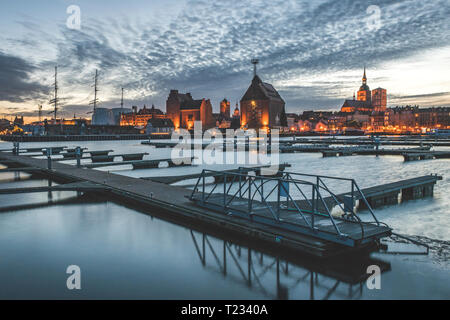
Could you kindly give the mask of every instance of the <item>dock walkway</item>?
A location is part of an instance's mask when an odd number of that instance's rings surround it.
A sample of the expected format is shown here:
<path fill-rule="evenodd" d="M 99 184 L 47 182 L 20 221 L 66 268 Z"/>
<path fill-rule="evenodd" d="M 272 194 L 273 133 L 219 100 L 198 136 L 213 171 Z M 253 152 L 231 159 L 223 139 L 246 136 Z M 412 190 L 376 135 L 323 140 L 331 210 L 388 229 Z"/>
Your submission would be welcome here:
<path fill-rule="evenodd" d="M 221 232 L 228 232 L 238 236 L 261 241 L 290 250 L 306 252 L 320 257 L 329 256 L 352 251 L 352 248 L 342 246 L 331 242 L 308 236 L 299 233 L 241 219 L 237 217 L 231 217 L 197 206 L 187 198 L 191 195 L 191 190 L 152 181 L 124 176 L 96 170 L 85 169 L 70 165 L 59 163 L 53 163 L 52 170 L 47 170 L 47 160 L 14 155 L 6 153 L 0 153 L 0 162 L 15 163 L 15 166 L 23 168 L 39 168 L 50 177 L 72 181 L 89 182 L 105 187 L 115 200 L 122 200 L 130 205 L 156 209 L 152 214 L 176 223 L 199 227 L 203 225 Z"/>

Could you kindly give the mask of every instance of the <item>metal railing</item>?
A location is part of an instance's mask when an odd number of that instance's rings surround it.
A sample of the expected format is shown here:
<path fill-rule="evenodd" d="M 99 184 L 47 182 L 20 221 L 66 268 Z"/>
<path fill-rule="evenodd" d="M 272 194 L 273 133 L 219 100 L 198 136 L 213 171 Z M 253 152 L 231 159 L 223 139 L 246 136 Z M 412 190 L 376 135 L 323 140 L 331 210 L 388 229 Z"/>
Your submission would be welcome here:
<path fill-rule="evenodd" d="M 361 240 L 365 238 L 364 231 L 364 226 L 374 224 L 381 226 L 366 198 L 354 179 L 284 172 L 281 177 L 264 176 L 252 174 L 252 168 L 240 168 L 234 172 L 204 170 L 197 181 L 190 198 L 204 206 L 210 206 L 226 214 L 239 213 L 250 219 L 263 216 L 271 220 L 274 224 L 281 223 L 293 223 L 291 219 L 285 220 L 286 216 L 303 221 L 302 226 L 308 228 L 313 232 L 317 231 L 323 223 L 324 218 L 338 237 L 347 237 L 339 228 L 337 220 L 345 220 L 358 224 L 361 230 Z M 334 194 L 325 183 L 326 179 L 350 182 L 350 191 L 340 195 Z M 355 206 L 356 200 L 363 201 L 368 208 L 373 221 L 362 221 L 355 212 Z M 221 182 L 221 191 L 218 183 L 207 189 L 206 177 L 213 176 Z M 334 207 L 339 207 L 344 214 L 340 217 L 335 217 L 332 213 Z M 304 179 L 314 178 L 315 181 L 308 181 Z M 318 219 L 321 223 L 317 224 Z"/>

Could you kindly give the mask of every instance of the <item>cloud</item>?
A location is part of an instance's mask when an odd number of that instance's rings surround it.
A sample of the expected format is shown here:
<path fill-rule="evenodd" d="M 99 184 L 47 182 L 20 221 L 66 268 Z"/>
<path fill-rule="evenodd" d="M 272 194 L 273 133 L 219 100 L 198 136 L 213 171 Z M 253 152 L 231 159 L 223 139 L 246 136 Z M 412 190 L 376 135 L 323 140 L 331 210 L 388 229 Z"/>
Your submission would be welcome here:
<path fill-rule="evenodd" d="M 48 93 L 48 88 L 39 83 L 30 80 L 30 75 L 35 69 L 35 67 L 24 60 L 20 58 L 7 55 L 1 52 L 0 53 L 0 101 L 6 101 L 18 103 L 22 103 L 27 101 L 43 99 Z"/>
<path fill-rule="evenodd" d="M 425 94 L 415 95 L 410 95 L 402 96 L 394 95 L 390 95 L 391 98 L 402 99 L 422 98 L 439 97 L 446 96 L 450 95 L 450 92 L 440 92 L 436 93 Z"/>
<path fill-rule="evenodd" d="M 342 90 L 347 89 L 349 80 L 311 84 L 316 75 L 331 75 L 337 71 L 361 69 L 364 64 L 374 68 L 387 61 L 399 60 L 426 50 L 450 45 L 450 3 L 446 0 L 423 1 L 419 0 L 379 0 L 372 2 L 380 8 L 380 30 L 370 30 L 367 23 L 370 16 L 366 11 L 368 4 L 365 0 L 319 1 L 273 0 L 237 1 L 231 0 L 215 1 L 191 0 L 164 25 L 118 17 L 110 19 L 84 19 L 80 31 L 70 30 L 61 24 L 59 34 L 51 44 L 56 53 L 56 61 L 50 60 L 40 61 L 39 72 L 46 72 L 56 63 L 61 67 L 61 85 L 70 105 L 88 105 L 94 69 L 101 70 L 100 97 L 103 106 L 118 106 L 121 87 L 126 87 L 127 104 L 153 103 L 163 107 L 170 88 L 192 92 L 194 96 L 211 98 L 216 105 L 225 96 L 233 101 L 240 99 L 250 82 L 252 68 L 249 62 L 254 56 L 260 59 L 259 73 L 266 82 L 283 83 L 277 86 L 287 103 L 288 111 L 298 111 L 303 108 L 337 108 L 342 102 Z M 38 83 L 21 82 L 21 87 L 1 94 L 9 101 L 19 100 L 43 92 Z M 32 24 L 22 24 L 38 39 L 48 40 L 48 34 L 42 33 Z M 36 70 L 32 66 L 24 65 L 16 71 L 28 74 Z M 16 39 L 16 46 L 26 47 L 27 43 Z M 24 85 L 37 86 L 29 91 Z M 16 79 L 26 79 L 19 75 Z M 299 86 L 292 84 L 304 82 Z"/>
<path fill-rule="evenodd" d="M 417 101 L 421 101 L 421 106 L 450 106 L 450 92 L 439 92 L 435 93 L 424 94 L 412 95 L 389 95 L 390 101 L 400 104 L 413 105 L 411 104 L 417 105 Z"/>

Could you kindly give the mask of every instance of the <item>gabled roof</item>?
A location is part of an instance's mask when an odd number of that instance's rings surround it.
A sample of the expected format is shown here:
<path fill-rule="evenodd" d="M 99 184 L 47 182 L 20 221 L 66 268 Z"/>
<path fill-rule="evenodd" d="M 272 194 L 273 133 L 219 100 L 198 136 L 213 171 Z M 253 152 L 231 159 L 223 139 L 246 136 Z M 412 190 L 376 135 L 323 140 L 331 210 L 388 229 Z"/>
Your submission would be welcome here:
<path fill-rule="evenodd" d="M 262 81 L 257 75 L 253 78 L 252 83 L 240 101 L 260 100 L 270 100 L 279 101 L 284 103 L 284 101 L 281 97 L 277 91 L 271 84 L 262 82 Z"/>

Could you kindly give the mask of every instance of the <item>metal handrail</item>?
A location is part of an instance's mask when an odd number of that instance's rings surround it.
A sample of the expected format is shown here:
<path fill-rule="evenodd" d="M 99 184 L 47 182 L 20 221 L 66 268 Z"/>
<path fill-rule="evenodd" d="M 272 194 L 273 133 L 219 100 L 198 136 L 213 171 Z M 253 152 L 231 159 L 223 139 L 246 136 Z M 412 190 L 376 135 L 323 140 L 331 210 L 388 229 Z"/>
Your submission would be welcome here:
<path fill-rule="evenodd" d="M 372 209 L 365 196 L 359 187 L 355 180 L 353 180 L 354 186 L 356 186 L 357 190 L 361 196 L 361 197 L 369 210 L 369 211 L 376 222 L 378 226 L 380 223 L 378 219 L 376 217 Z"/>
<path fill-rule="evenodd" d="M 318 182 L 322 182 L 323 186 L 317 185 L 318 188 L 321 188 L 327 191 L 331 196 L 337 205 L 345 212 L 345 210 L 342 206 L 341 202 L 337 200 L 337 196 L 328 188 L 320 177 L 318 177 Z M 364 239 L 364 228 L 362 222 L 362 221 L 355 213 L 352 207 L 352 212 L 351 210 L 352 215 L 351 216 L 357 220 L 353 222 L 357 222 L 360 226 L 361 230 L 361 240 Z M 318 189 L 317 191 L 321 198 L 322 202 L 328 213 L 333 223 L 333 224 L 339 233 L 340 234 L 341 234 L 335 223 L 333 217 L 332 219 L 331 214 L 328 207 L 324 201 Z M 287 177 L 290 178 L 290 173 L 287 173 Z M 311 207 L 313 205 L 308 201 Z M 304 196 L 304 194 L 300 189 L 300 193 L 301 191 Z"/>
<path fill-rule="evenodd" d="M 310 174 L 298 173 L 291 172 L 285 171 L 285 173 L 289 173 L 288 174 L 301 176 L 314 177 L 324 178 L 337 180 L 350 181 L 354 181 L 354 179 L 338 177 L 331 176 L 317 175 Z"/>
<path fill-rule="evenodd" d="M 313 190 L 313 202 L 318 201 L 323 205 L 326 211 L 325 216 L 330 219 L 338 236 L 346 236 L 339 229 L 320 191 L 321 189 L 326 191 L 330 195 L 332 200 L 345 212 L 349 212 L 354 222 L 358 223 L 361 229 L 361 236 L 360 240 L 363 240 L 365 235 L 364 225 L 373 224 L 381 225 L 376 217 L 370 205 L 354 179 L 341 178 L 325 176 L 287 172 L 281 177 L 272 177 L 256 175 L 249 175 L 251 168 L 244 168 L 248 170 L 239 167 L 238 171 L 232 172 L 223 172 L 215 170 L 204 169 L 198 180 L 192 193 L 190 199 L 193 200 L 201 180 L 205 183 L 204 177 L 209 173 L 224 177 L 224 209 L 228 207 L 234 200 L 239 193 L 242 195 L 248 192 L 248 197 L 249 205 L 247 210 L 243 211 L 250 215 L 252 211 L 253 203 L 257 194 L 261 195 L 261 201 L 270 211 L 274 219 L 279 221 L 279 217 L 272 206 L 267 200 L 277 188 L 282 188 L 286 193 L 286 202 L 290 200 L 309 228 L 314 229 L 314 219 L 311 225 L 303 213 L 310 213 L 303 211 L 292 197 L 283 183 L 294 184 L 303 197 L 312 208 L 312 216 L 319 214 L 316 210 L 318 205 L 314 206 L 299 186 L 299 184 L 312 186 Z M 359 194 L 369 209 L 375 222 L 364 222 L 357 216 L 353 208 L 346 211 L 343 206 L 337 195 L 328 188 L 322 178 L 333 179 L 352 182 L 352 190 L 351 195 L 353 200 L 355 197 L 355 192 Z M 243 186 L 239 178 L 239 189 L 234 193 L 229 201 L 225 201 L 237 179 L 237 177 L 245 177 Z M 264 195 L 263 186 L 272 181 L 278 183 L 271 190 L 267 196 Z M 317 183 L 296 179 L 292 176 L 305 176 L 317 178 Z M 215 190 L 218 184 L 216 184 L 206 197 L 203 194 L 202 201 L 207 201 Z M 227 176 L 234 176 L 227 189 Z M 262 181 L 259 186 L 256 182 L 258 179 Z M 252 192 L 251 185 L 257 188 Z M 242 188 L 246 188 L 243 194 Z M 248 171 L 243 174 L 242 171 Z M 278 199 L 278 207 L 280 203 Z M 354 189 L 355 185 L 356 191 Z"/>

